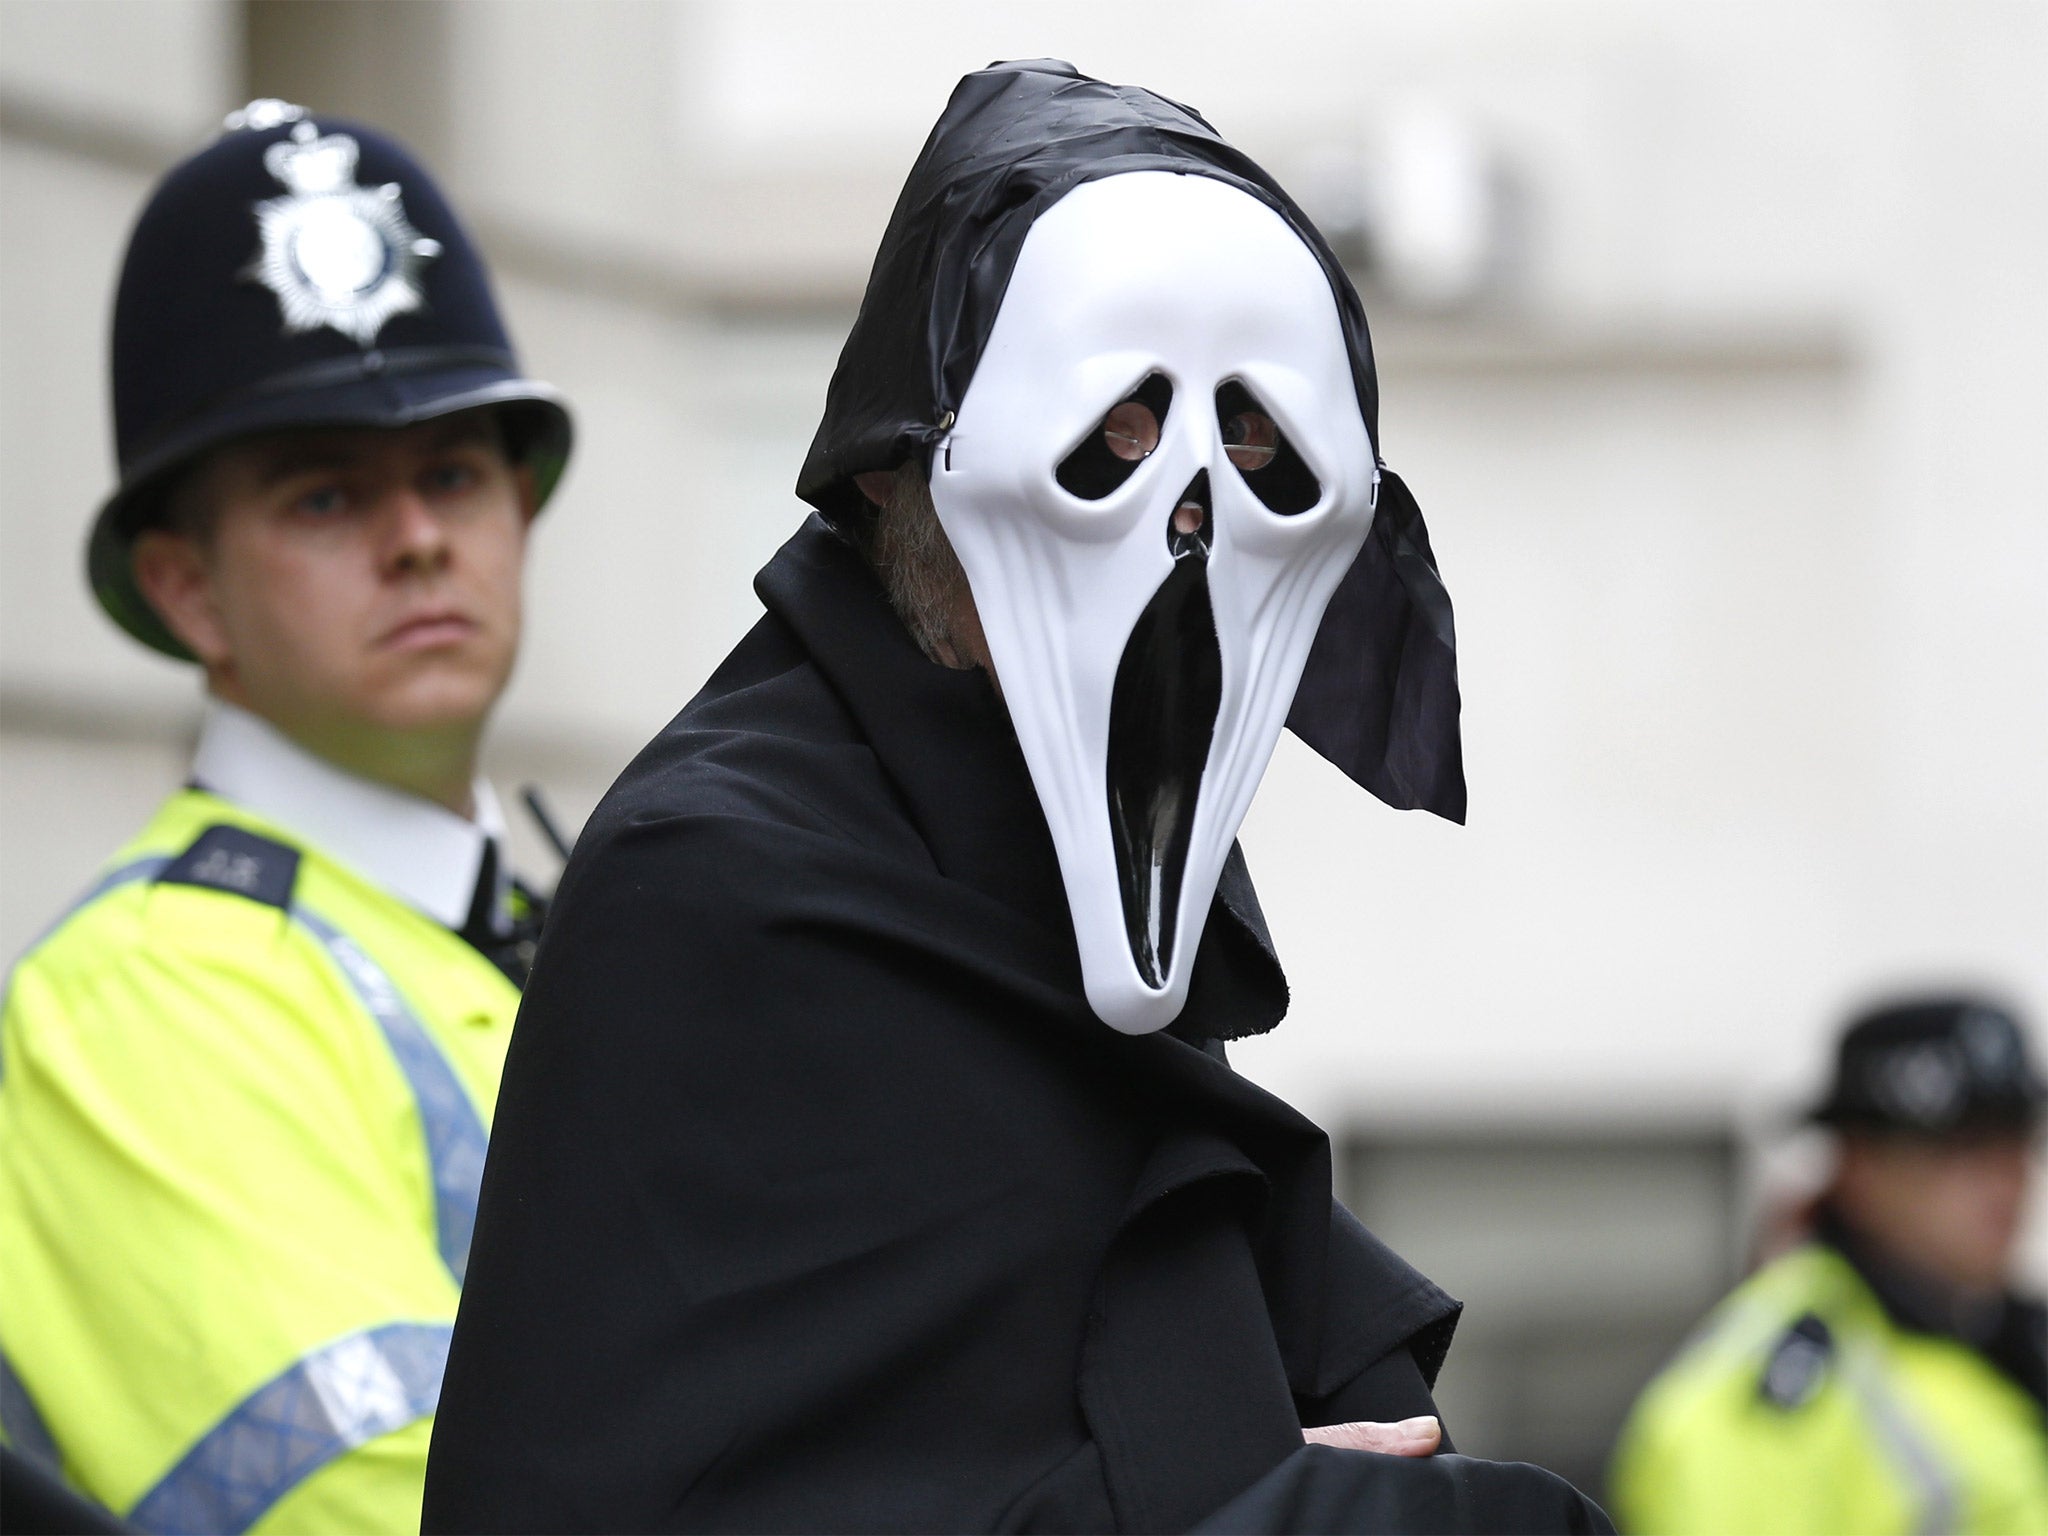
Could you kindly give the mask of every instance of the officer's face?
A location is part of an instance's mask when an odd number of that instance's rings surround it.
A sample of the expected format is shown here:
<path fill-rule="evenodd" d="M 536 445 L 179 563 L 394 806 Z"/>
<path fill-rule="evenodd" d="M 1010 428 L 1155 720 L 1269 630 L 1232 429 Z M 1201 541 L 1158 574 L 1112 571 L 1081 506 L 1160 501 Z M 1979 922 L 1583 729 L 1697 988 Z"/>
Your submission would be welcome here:
<path fill-rule="evenodd" d="M 2017 1132 L 1953 1138 L 1861 1135 L 1845 1137 L 1838 1185 L 1847 1217 L 1899 1258 L 1967 1290 L 1992 1290 L 2006 1282 L 2015 1254 L 2032 1174 L 2033 1155 L 2029 1138 Z"/>
<path fill-rule="evenodd" d="M 137 578 L 174 630 L 206 667 L 212 690 L 270 720 L 302 743 L 348 766 L 364 760 L 366 741 L 472 737 L 509 677 L 520 631 L 522 558 L 534 501 L 530 475 L 508 462 L 489 416 L 474 412 L 408 429 L 294 430 L 228 445 L 203 461 L 180 499 L 198 511 L 187 531 L 145 534 L 136 545 Z"/>

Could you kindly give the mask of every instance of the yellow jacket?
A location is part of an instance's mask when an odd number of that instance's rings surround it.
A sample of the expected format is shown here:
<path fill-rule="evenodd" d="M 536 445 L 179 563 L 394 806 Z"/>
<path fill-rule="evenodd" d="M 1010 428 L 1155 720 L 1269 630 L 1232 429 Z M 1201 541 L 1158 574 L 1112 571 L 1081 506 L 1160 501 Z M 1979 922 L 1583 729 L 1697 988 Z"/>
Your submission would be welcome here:
<path fill-rule="evenodd" d="M 1773 1532 L 1816 1536 L 1910 1536 L 1920 1532 L 2048 1534 L 2048 1420 L 2039 1401 L 1960 1338 L 1902 1327 L 1856 1267 L 1832 1246 L 1815 1241 L 1783 1256 L 1737 1287 L 1636 1405 L 1619 1446 L 1610 1483 L 1619 1528 L 1647 1536 L 1763 1536 Z"/>
<path fill-rule="evenodd" d="M 16 1450 L 57 1459 L 72 1482 L 146 1531 L 416 1531 L 426 1450 L 474 1214 L 487 1128 L 519 995 L 511 981 L 462 939 L 361 876 L 225 800 L 190 789 L 172 797 L 94 889 L 14 969 L 0 1016 L 0 1420 Z"/>

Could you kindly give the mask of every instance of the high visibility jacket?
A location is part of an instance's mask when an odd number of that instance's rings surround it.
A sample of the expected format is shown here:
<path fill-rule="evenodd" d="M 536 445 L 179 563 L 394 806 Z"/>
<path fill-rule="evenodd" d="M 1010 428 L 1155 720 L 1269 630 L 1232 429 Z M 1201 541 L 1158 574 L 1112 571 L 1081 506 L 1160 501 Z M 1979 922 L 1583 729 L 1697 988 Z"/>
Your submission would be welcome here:
<path fill-rule="evenodd" d="M 1909 1536 L 1913 1533 L 2048 1533 L 2048 1414 L 2017 1381 L 1960 1338 L 1901 1326 L 1857 1268 L 1835 1248 L 1817 1241 L 1791 1251 L 1738 1286 L 1636 1405 L 1617 1450 L 1610 1487 L 1620 1529 L 1645 1535 L 1810 1533 L 1814 1536 Z"/>
<path fill-rule="evenodd" d="M 507 977 L 462 939 L 368 880 L 225 800 L 190 789 L 172 797 L 99 882 L 15 967 L 0 1017 L 0 1415 L 14 1449 L 57 1462 L 70 1481 L 146 1531 L 416 1531 L 430 1428 L 469 1244 L 487 1129 L 519 994 Z"/>

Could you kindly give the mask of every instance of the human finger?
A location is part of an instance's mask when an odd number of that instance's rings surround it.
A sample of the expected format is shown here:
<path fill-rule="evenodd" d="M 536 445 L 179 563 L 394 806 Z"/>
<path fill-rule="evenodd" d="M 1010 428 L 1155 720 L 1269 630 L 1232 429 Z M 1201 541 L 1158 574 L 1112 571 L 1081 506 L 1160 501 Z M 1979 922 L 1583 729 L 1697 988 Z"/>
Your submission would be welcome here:
<path fill-rule="evenodd" d="M 1402 1456 L 1427 1456 L 1435 1451 L 1442 1438 L 1439 1420 L 1431 1416 L 1419 1416 L 1398 1422 L 1388 1423 L 1359 1421 L 1333 1425 L 1304 1428 L 1302 1437 L 1309 1443 Z"/>

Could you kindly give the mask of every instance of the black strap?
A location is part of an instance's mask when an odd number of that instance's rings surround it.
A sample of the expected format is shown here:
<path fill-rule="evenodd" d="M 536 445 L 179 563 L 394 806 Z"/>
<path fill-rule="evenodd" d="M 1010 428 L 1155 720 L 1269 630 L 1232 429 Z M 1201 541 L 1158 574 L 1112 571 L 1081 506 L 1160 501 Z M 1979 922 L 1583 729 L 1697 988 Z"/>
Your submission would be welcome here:
<path fill-rule="evenodd" d="M 500 912 L 498 898 L 499 849 L 496 839 L 486 839 L 469 913 L 457 933 L 522 990 L 530 975 L 546 907 L 545 900 L 516 878 L 512 879 L 509 912 Z"/>

